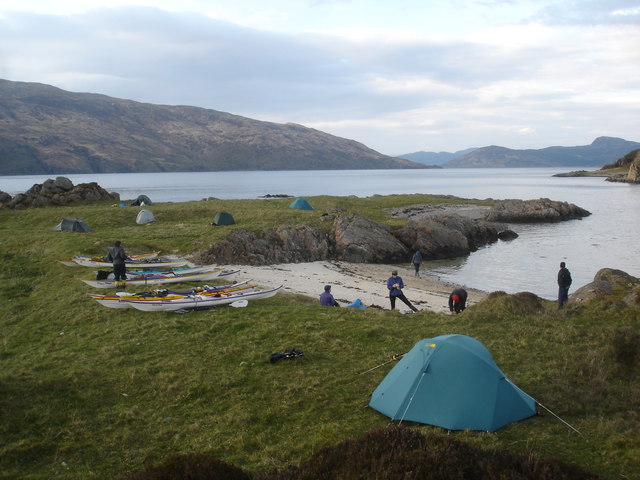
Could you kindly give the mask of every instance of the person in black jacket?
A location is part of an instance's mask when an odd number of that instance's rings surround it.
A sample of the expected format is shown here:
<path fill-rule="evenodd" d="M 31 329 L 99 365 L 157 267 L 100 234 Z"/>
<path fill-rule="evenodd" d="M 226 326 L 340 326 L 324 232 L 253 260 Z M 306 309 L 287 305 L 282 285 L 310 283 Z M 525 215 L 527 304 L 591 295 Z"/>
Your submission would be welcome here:
<path fill-rule="evenodd" d="M 558 309 L 562 309 L 564 305 L 568 300 L 568 294 L 569 288 L 572 282 L 572 278 L 570 273 L 566 266 L 565 262 L 560 262 L 560 269 L 558 273 L 557 281 L 559 289 L 558 292 Z"/>
<path fill-rule="evenodd" d="M 466 306 L 467 297 L 468 295 L 466 290 L 462 288 L 458 288 L 453 290 L 449 297 L 449 309 L 452 314 L 458 314 L 464 310 L 465 310 Z"/>
<path fill-rule="evenodd" d="M 126 265 L 125 261 L 129 258 L 126 253 L 120 241 L 116 241 L 113 247 L 108 248 L 107 262 L 108 261 L 112 262 L 113 266 L 113 271 L 115 278 L 115 282 L 118 283 L 127 279 L 126 272 Z"/>

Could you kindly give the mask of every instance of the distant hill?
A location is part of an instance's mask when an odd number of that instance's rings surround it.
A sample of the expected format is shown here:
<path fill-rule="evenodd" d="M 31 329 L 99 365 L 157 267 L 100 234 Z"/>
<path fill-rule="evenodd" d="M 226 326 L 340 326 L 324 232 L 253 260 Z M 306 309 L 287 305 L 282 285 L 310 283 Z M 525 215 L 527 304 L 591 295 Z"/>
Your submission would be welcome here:
<path fill-rule="evenodd" d="M 296 124 L 279 124 L 255 120 L 219 111 L 189 106 L 153 105 L 88 93 L 71 93 L 48 85 L 0 80 L 0 175 L 96 173 L 249 170 L 387 169 L 410 168 L 426 168 L 421 164 L 381 154 L 355 141 L 342 138 Z"/>
<path fill-rule="evenodd" d="M 444 168 L 519 167 L 560 167 L 601 166 L 615 161 L 632 150 L 640 148 L 640 143 L 612 137 L 598 137 L 590 145 L 570 147 L 554 146 L 536 150 L 534 149 L 516 150 L 498 146 L 490 146 L 476 149 L 469 153 L 453 158 L 444 164 Z"/>
<path fill-rule="evenodd" d="M 426 165 L 442 165 L 451 160 L 458 157 L 471 152 L 475 150 L 475 148 L 470 148 L 453 153 L 447 152 L 430 152 L 422 151 L 399 155 L 397 157 Z"/>

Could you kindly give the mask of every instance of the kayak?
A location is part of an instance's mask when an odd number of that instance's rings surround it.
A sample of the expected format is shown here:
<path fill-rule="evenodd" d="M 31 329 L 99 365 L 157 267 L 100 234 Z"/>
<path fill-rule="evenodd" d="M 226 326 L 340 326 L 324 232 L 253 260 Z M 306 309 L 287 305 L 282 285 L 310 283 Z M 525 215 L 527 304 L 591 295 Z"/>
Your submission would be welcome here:
<path fill-rule="evenodd" d="M 203 308 L 208 308 L 223 305 L 227 305 L 242 300 L 250 301 L 269 298 L 274 296 L 283 287 L 281 286 L 272 289 L 247 292 L 223 292 L 213 295 L 187 295 L 181 298 L 173 299 L 145 300 L 122 300 L 127 303 L 132 307 L 138 310 L 150 312 L 157 312 L 161 311 L 168 312 L 186 309 Z"/>
<path fill-rule="evenodd" d="M 164 289 L 138 293 L 119 292 L 111 295 L 106 295 L 89 293 L 88 296 L 103 306 L 110 308 L 130 308 L 130 304 L 122 300 L 150 300 L 171 299 L 180 298 L 190 294 L 213 295 L 224 292 L 226 293 L 247 290 L 257 287 L 250 284 L 251 280 L 247 280 L 242 282 L 235 282 L 230 284 L 217 286 L 205 286 L 181 290 L 168 290 Z"/>
<path fill-rule="evenodd" d="M 165 268 L 181 267 L 189 264 L 188 260 L 181 258 L 161 258 L 143 259 L 131 258 L 132 259 L 124 261 L 128 268 Z M 112 262 L 108 262 L 105 258 L 95 258 L 85 259 L 87 258 L 74 257 L 74 262 L 81 266 L 105 268 L 112 268 L 113 266 Z"/>
<path fill-rule="evenodd" d="M 100 262 L 104 262 L 105 258 L 101 257 L 79 256 L 75 256 L 69 260 L 59 260 L 59 262 L 65 265 L 70 266 L 79 266 L 82 264 L 77 261 L 78 259 L 82 262 L 93 261 Z M 133 261 L 147 261 L 151 260 L 156 259 L 160 252 L 159 251 L 149 253 L 136 255 L 130 255 L 129 258 Z M 108 263 L 108 266 L 112 266 L 112 263 Z"/>
<path fill-rule="evenodd" d="M 191 274 L 209 272 L 222 269 L 217 264 L 215 265 L 204 265 L 189 267 L 180 267 L 169 269 L 149 269 L 135 270 L 127 269 L 126 275 L 129 279 L 133 279 L 139 277 L 141 278 L 153 274 L 162 274 L 166 275 L 175 274 Z M 101 272 L 109 275 L 105 278 L 95 278 L 98 280 L 113 280 L 114 276 L 112 271 L 107 272 L 103 271 Z M 95 272 L 97 276 L 99 272 Z"/>
<path fill-rule="evenodd" d="M 95 288 L 105 288 L 122 287 L 130 285 L 154 285 L 171 283 L 190 282 L 199 282 L 212 280 L 224 274 L 225 276 L 239 272 L 225 272 L 220 268 L 212 271 L 208 271 L 192 273 L 183 273 L 185 274 L 171 272 L 161 273 L 144 274 L 136 277 L 128 277 L 125 281 L 105 280 L 79 279 L 84 283 Z"/>

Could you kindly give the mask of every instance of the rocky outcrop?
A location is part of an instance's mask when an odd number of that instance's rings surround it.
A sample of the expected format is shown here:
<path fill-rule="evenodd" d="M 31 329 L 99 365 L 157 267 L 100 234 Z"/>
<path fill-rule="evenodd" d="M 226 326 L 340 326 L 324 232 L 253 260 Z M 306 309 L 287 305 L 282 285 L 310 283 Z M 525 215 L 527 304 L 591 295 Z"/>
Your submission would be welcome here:
<path fill-rule="evenodd" d="M 485 220 L 492 222 L 511 223 L 538 223 L 557 222 L 575 219 L 580 219 L 589 215 L 591 213 L 575 205 L 565 202 L 554 201 L 545 198 L 534 200 L 522 200 L 514 199 L 498 201 L 495 204 L 485 215 Z"/>
<path fill-rule="evenodd" d="M 328 235 L 308 226 L 291 227 L 271 229 L 259 234 L 242 229 L 235 229 L 224 239 L 205 250 L 195 253 L 191 260 L 200 264 L 232 264 L 265 265 L 281 263 L 292 263 L 309 262 L 328 259 L 332 257 L 334 248 L 334 241 Z"/>
<path fill-rule="evenodd" d="M 18 194 L 13 198 L 4 192 L 0 192 L 0 202 L 4 207 L 17 210 L 22 209 L 50 206 L 61 206 L 76 203 L 91 203 L 105 201 L 119 202 L 120 198 L 118 193 L 110 193 L 105 190 L 96 183 L 85 183 L 74 186 L 72 182 L 66 177 L 56 177 L 56 179 L 48 179 L 42 184 L 37 184 L 23 194 Z"/>
<path fill-rule="evenodd" d="M 640 150 L 636 152 L 635 158 L 629 167 L 629 171 L 627 177 L 627 181 L 631 183 L 640 183 Z"/>
<path fill-rule="evenodd" d="M 419 249 L 425 258 L 432 259 L 449 258 L 466 255 L 482 246 L 498 240 L 498 231 L 496 226 L 483 221 L 479 221 L 453 214 L 447 214 L 421 218 L 416 220 L 409 220 L 406 225 L 394 234 L 413 251 Z"/>
<path fill-rule="evenodd" d="M 335 252 L 337 259 L 357 263 L 381 263 L 406 258 L 408 254 L 407 247 L 391 233 L 388 228 L 355 214 L 350 214 L 336 218 L 334 222 L 334 235 L 336 247 Z"/>
<path fill-rule="evenodd" d="M 640 284 L 640 279 L 632 276 L 623 271 L 609 268 L 603 268 L 597 272 L 592 282 L 576 290 L 569 298 L 572 303 L 586 303 L 593 299 L 601 296 L 614 294 L 616 290 L 629 291 L 631 292 L 626 296 L 624 301 L 631 305 L 636 305 Z"/>

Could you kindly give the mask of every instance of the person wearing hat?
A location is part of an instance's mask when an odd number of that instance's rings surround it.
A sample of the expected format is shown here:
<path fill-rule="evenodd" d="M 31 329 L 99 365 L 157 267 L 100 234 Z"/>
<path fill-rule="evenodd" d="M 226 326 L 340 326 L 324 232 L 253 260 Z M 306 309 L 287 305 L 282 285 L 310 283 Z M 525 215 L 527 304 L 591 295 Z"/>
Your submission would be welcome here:
<path fill-rule="evenodd" d="M 320 304 L 324 306 L 331 306 L 338 307 L 340 306 L 331 293 L 331 286 L 329 285 L 325 285 L 324 290 L 324 291 L 320 296 L 319 301 L 320 299 Z"/>
<path fill-rule="evenodd" d="M 562 309 L 566 301 L 568 301 L 568 294 L 569 288 L 572 282 L 572 278 L 570 273 L 566 266 L 565 262 L 560 262 L 560 269 L 558 273 L 557 281 L 559 289 L 558 298 L 558 309 Z"/>
<path fill-rule="evenodd" d="M 414 312 L 418 311 L 405 296 L 402 291 L 404 287 L 403 279 L 399 276 L 397 270 L 393 270 L 392 275 L 387 281 L 387 287 L 389 291 L 389 295 L 391 307 L 391 311 L 395 309 L 396 298 L 402 301 Z"/>
<path fill-rule="evenodd" d="M 450 312 L 453 314 L 458 314 L 466 308 L 466 302 L 468 294 L 466 290 L 462 288 L 458 288 L 453 290 L 449 297 L 448 303 Z"/>

